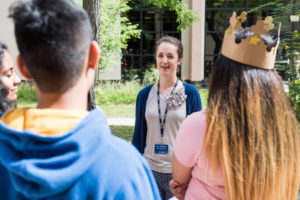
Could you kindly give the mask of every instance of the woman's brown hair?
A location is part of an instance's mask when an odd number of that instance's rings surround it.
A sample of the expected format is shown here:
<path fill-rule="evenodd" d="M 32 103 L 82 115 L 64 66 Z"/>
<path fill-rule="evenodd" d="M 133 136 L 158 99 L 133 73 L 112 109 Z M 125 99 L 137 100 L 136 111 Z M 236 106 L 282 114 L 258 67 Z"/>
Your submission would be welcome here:
<path fill-rule="evenodd" d="M 281 79 L 278 75 L 275 70 L 266 70 L 252 67 L 231 60 L 221 55 L 213 69 L 210 81 L 207 114 L 207 127 L 205 139 L 205 150 L 211 161 L 214 170 L 221 166 L 223 174 L 227 198 L 231 200 L 263 200 L 268 199 L 273 200 L 292 199 L 296 199 L 299 187 L 299 132 L 296 119 L 284 92 Z"/>
<path fill-rule="evenodd" d="M 160 44 L 165 42 L 168 43 L 172 44 L 177 47 L 177 50 L 178 58 L 183 58 L 183 47 L 182 42 L 178 39 L 174 37 L 170 36 L 163 36 L 163 37 L 159 39 L 156 43 L 155 50 L 155 57 L 157 53 L 157 50 Z"/>

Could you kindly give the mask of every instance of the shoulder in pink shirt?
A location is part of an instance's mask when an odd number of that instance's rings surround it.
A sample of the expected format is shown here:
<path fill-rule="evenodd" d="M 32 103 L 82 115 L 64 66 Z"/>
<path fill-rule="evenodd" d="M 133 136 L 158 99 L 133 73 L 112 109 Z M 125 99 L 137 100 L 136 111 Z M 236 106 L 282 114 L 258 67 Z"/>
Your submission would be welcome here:
<path fill-rule="evenodd" d="M 205 135 L 206 123 L 206 111 L 201 111 L 192 114 L 185 119 L 181 126 L 177 135 L 175 145 L 174 152 L 176 157 L 181 164 L 187 167 L 192 167 L 192 177 L 187 190 L 186 194 L 185 199 L 206 200 L 221 200 L 225 199 L 225 193 L 223 177 L 221 171 L 221 169 L 215 174 L 210 166 L 209 160 L 208 160 L 203 151 L 204 139 Z"/>

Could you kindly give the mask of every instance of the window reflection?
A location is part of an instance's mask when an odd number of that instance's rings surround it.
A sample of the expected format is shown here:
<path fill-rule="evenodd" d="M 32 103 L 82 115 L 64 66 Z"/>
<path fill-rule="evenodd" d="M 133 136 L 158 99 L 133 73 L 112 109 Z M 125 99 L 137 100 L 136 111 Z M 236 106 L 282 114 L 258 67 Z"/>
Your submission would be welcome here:
<path fill-rule="evenodd" d="M 127 49 L 122 49 L 122 73 L 123 79 L 131 79 L 133 74 L 137 74 L 142 81 L 143 76 L 143 72 L 149 68 L 154 66 L 154 50 L 156 42 L 159 38 L 165 35 L 173 36 L 180 39 L 181 37 L 181 33 L 177 31 L 178 24 L 176 21 L 177 17 L 175 13 L 165 8 L 159 9 L 154 7 L 150 4 L 145 1 L 139 0 L 130 1 L 129 5 L 133 7 L 128 13 L 128 17 L 131 22 L 135 24 L 139 24 L 139 26 L 142 30 L 140 39 L 133 39 L 129 41 Z"/>

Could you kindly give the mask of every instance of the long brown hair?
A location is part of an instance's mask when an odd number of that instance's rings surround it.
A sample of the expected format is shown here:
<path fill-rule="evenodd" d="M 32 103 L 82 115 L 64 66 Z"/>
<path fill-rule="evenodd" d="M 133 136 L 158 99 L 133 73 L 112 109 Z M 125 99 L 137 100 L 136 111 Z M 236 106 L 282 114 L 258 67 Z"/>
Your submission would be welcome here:
<path fill-rule="evenodd" d="M 221 55 L 214 68 L 211 77 L 209 91 L 207 114 L 207 127 L 205 139 L 205 150 L 208 155 L 215 170 L 219 167 L 222 169 L 227 198 L 231 200 L 263 200 L 268 199 L 273 200 L 292 199 L 296 199 L 299 187 L 299 132 L 294 114 L 291 109 L 282 86 L 282 82 L 275 70 L 266 70 L 252 67 L 231 60 Z"/>

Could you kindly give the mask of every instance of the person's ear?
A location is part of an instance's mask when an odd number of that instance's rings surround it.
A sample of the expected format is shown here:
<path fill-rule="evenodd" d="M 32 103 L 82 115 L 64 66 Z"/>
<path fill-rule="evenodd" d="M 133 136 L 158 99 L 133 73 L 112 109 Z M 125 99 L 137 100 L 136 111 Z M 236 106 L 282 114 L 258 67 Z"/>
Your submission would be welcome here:
<path fill-rule="evenodd" d="M 17 57 L 17 64 L 19 72 L 24 76 L 22 77 L 24 77 L 28 80 L 32 80 L 32 78 L 22 58 L 19 54 Z"/>
<path fill-rule="evenodd" d="M 100 55 L 100 49 L 97 42 L 96 41 L 92 41 L 90 45 L 88 60 L 88 68 L 96 69 L 98 67 Z"/>
<path fill-rule="evenodd" d="M 178 61 L 178 66 L 182 64 L 182 58 L 179 58 Z"/>

